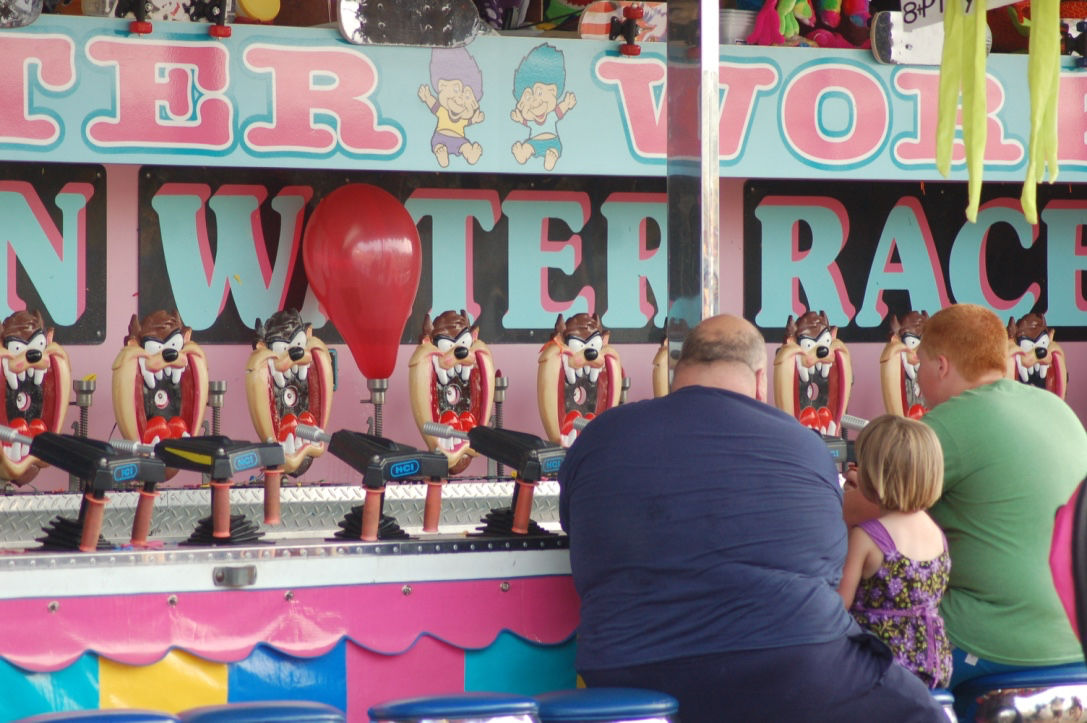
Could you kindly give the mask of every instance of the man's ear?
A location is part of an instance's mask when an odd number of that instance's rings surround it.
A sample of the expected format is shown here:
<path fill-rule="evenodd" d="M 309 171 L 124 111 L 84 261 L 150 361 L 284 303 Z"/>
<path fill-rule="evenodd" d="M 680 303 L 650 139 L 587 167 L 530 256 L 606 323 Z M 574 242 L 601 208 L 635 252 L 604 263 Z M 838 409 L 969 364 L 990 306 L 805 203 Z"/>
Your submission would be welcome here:
<path fill-rule="evenodd" d="M 756 384 L 755 395 L 755 400 L 762 402 L 767 402 L 767 377 L 765 367 L 755 370 L 755 380 Z"/>

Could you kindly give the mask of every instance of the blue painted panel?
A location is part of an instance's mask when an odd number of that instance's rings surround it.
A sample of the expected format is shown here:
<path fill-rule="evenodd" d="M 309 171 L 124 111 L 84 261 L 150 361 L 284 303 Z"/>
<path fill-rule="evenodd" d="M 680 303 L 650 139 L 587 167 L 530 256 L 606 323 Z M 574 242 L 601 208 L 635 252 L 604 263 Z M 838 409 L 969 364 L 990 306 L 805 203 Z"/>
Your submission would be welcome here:
<path fill-rule="evenodd" d="M 503 632 L 490 647 L 482 650 L 465 652 L 465 691 L 487 690 L 529 695 L 556 690 L 576 687 L 577 681 L 574 666 L 576 643 L 573 637 L 559 645 L 541 645 L 527 641 L 509 632 Z"/>
<path fill-rule="evenodd" d="M 9 721 L 37 714 L 61 711 L 93 709 L 98 707 L 99 699 L 98 664 L 96 655 L 87 652 L 70 666 L 59 671 L 47 673 L 29 672 L 0 660 L 0 689 L 5 693 L 0 698 L 0 720 Z"/>
<path fill-rule="evenodd" d="M 342 641 L 326 654 L 312 658 L 301 658 L 288 655 L 266 646 L 257 646 L 248 658 L 229 666 L 228 699 L 230 703 L 271 700 L 293 700 L 321 702 L 345 711 L 347 706 L 346 681 L 346 643 Z"/>

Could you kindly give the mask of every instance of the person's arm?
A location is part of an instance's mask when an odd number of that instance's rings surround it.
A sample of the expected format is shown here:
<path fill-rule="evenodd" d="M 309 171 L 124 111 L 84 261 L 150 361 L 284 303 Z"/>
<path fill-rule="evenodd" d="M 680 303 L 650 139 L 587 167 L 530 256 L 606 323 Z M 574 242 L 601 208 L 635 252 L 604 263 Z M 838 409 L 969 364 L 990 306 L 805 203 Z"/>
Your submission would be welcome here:
<path fill-rule="evenodd" d="M 880 512 L 879 506 L 865 498 L 857 487 L 856 468 L 851 466 L 844 475 L 846 480 L 843 491 L 843 519 L 847 526 L 851 528 L 862 522 L 879 517 Z"/>
<path fill-rule="evenodd" d="M 873 552 L 878 553 L 878 549 L 870 537 L 863 529 L 856 527 L 850 530 L 847 553 L 838 590 L 846 609 L 850 608 L 854 600 L 859 583 L 863 575 L 865 564 Z"/>

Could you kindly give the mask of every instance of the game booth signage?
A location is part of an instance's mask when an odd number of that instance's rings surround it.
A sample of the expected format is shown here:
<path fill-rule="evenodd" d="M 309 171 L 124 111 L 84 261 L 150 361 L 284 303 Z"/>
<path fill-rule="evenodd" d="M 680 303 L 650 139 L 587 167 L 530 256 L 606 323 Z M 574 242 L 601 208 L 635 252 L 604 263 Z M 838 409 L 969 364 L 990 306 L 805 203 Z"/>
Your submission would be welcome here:
<path fill-rule="evenodd" d="M 121 486 L 73 465 L 81 494 L 4 496 L 6 519 L 34 520 L 21 540 L 75 526 L 75 544 L 57 552 L 8 548 L 0 560 L 0 680 L 7 691 L 0 720 L 51 710 L 104 707 L 180 709 L 199 704 L 291 697 L 329 702 L 357 721 L 378 700 L 447 689 L 533 693 L 572 686 L 577 603 L 547 477 L 574 432 L 562 417 L 513 460 L 486 433 L 445 426 L 437 451 L 322 424 L 328 346 L 352 343 L 323 304 L 305 249 L 322 202 L 344 189 L 365 186 L 410 232 L 417 279 L 392 347 L 413 346 L 458 405 L 496 380 L 484 343 L 533 346 L 526 358 L 555 376 L 540 388 L 559 389 L 575 354 L 563 334 L 597 337 L 602 406 L 618 401 L 618 344 L 658 347 L 668 315 L 670 264 L 697 264 L 698 244 L 668 237 L 668 173 L 698 156 L 668 146 L 665 45 L 648 43 L 639 57 L 620 57 L 613 43 L 549 38 L 483 36 L 452 55 L 420 47 L 350 46 L 334 30 L 236 25 L 231 38 L 212 42 L 203 26 L 158 22 L 151 36 L 133 37 L 122 20 L 45 16 L 27 28 L 0 32 L 0 218 L 4 218 L 3 318 L 23 313 L 72 357 L 101 356 L 127 382 L 208 379 L 208 358 L 235 363 L 230 388 L 291 405 L 298 399 L 273 384 L 289 376 L 308 391 L 314 425 L 291 423 L 290 454 L 273 438 L 209 451 L 171 440 L 152 464 L 141 414 L 120 415 L 136 398 L 129 386 L 113 388 L 118 429 L 137 428 L 108 464 Z M 1087 170 L 1087 77 L 1069 69 L 1060 78 L 1061 184 L 1039 187 L 1041 224 L 1028 227 L 1017 207 L 1028 129 L 1021 58 L 989 58 L 985 201 L 976 224 L 965 223 L 964 149 L 956 144 L 951 182 L 935 182 L 936 68 L 875 65 L 866 51 L 728 46 L 720 52 L 722 227 L 744 244 L 726 244 L 722 267 L 738 283 L 722 290 L 775 341 L 788 317 L 819 309 L 847 341 L 884 344 L 891 317 L 956 301 L 982 302 L 1006 317 L 1042 310 L 1067 340 L 1085 340 L 1081 228 L 1087 217 L 1077 192 Z M 445 486 L 445 465 L 467 446 L 519 475 L 464 505 L 489 534 L 435 532 L 426 519 L 436 489 L 449 515 L 475 481 Z M 471 87 L 479 106 L 456 145 L 437 133 L 444 73 Z M 359 485 L 311 484 L 293 454 L 311 444 L 341 458 Z M 214 410 L 215 389 L 150 397 L 186 412 L 165 423 L 200 429 L 204 405 Z M 540 128 L 527 124 L 519 88 L 541 77 L 561 87 Z M 0 430 L 5 447 L 71 465 L 75 453 L 51 456 L 45 440 Z M 183 463 L 207 477 L 200 486 L 154 488 Z M 319 507 L 323 528 L 292 527 L 291 511 Z M 149 543 L 134 533 L 145 499 L 155 508 Z M 103 508 L 106 490 L 113 494 L 99 541 L 84 522 Z M 266 501 L 282 476 L 284 513 L 278 524 Z M 445 357 L 473 358 L 481 374 L 456 381 L 469 368 Z M 76 521 L 52 518 L 61 497 Z M 359 361 L 373 401 L 382 390 Z M 417 423 L 430 411 L 429 399 L 411 408 Z M 87 460 L 101 459 L 102 447 L 77 447 Z M 218 461 L 241 473 L 233 489 Z M 357 375 L 341 354 L 340 381 Z M 131 280 L 131 298 L 110 294 Z M 388 485 L 405 470 L 413 484 Z M 269 536 L 253 531 L 262 512 Z M 695 97 L 672 99 L 695 112 Z"/>

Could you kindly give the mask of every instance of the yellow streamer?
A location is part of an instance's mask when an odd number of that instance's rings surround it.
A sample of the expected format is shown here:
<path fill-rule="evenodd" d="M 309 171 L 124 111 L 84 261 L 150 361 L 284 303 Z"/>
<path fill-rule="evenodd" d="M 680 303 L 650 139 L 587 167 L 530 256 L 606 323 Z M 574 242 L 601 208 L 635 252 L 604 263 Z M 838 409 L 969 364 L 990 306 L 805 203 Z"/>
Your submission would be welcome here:
<path fill-rule="evenodd" d="M 1033 225 L 1038 223 L 1036 199 L 1036 184 L 1044 179 L 1048 167 L 1050 184 L 1056 180 L 1059 171 L 1057 157 L 1057 104 L 1059 93 L 1060 61 L 1060 0 L 1032 0 L 1029 44 L 1028 75 L 1031 109 L 1030 117 L 1031 123 L 1027 171 L 1020 200 L 1026 220 Z"/>
<path fill-rule="evenodd" d="M 968 204 L 965 215 L 970 222 L 975 222 L 979 205 L 987 134 L 986 82 L 987 27 L 986 0 L 975 0 L 971 15 L 965 15 L 962 0 L 949 0 L 945 3 L 944 32 L 938 99 L 938 114 L 936 136 L 936 169 L 946 178 L 950 173 L 960 91 L 962 100 L 962 132 L 968 176 Z M 1060 67 L 1059 0 L 1032 0 L 1031 15 L 1028 78 L 1031 99 L 1029 157 L 1021 198 L 1025 218 L 1032 224 L 1037 224 L 1036 183 L 1043 179 L 1048 168 L 1050 183 L 1057 178 L 1057 108 Z"/>

